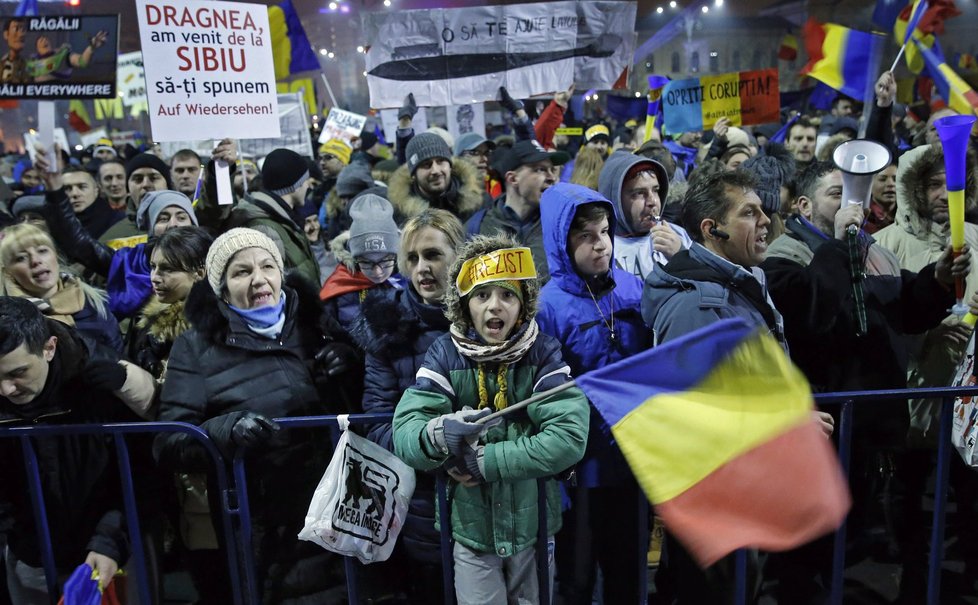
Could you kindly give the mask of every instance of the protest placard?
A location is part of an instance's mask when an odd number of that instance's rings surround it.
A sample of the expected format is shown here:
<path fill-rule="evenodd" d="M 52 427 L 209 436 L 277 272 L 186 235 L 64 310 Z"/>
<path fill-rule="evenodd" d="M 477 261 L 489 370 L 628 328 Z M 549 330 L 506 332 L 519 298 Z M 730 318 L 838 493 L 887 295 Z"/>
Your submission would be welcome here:
<path fill-rule="evenodd" d="M 567 89 L 573 82 L 580 89 L 612 89 L 633 60 L 636 3 L 605 0 L 582 0 L 440 9 L 369 12 L 363 14 L 364 31 L 367 42 L 366 67 L 371 106 L 377 108 L 400 107 L 406 89 L 412 90 L 419 106 L 440 106 L 495 100 L 499 86 L 506 86 L 514 98 L 522 98 Z"/>
<path fill-rule="evenodd" d="M 274 72 L 267 8 L 260 4 L 189 0 L 136 0 L 153 138 L 157 141 L 184 139 L 190 132 L 198 139 L 219 139 L 240 131 L 243 119 L 252 138 L 279 137 L 280 133 Z"/>
<path fill-rule="evenodd" d="M 39 130 L 31 129 L 23 134 L 24 144 L 32 164 L 36 161 L 36 157 L 35 146 L 37 142 L 42 142 Z M 70 151 L 70 149 L 66 133 L 63 128 L 53 128 L 53 142 L 63 150 Z"/>
<path fill-rule="evenodd" d="M 485 125 L 485 112 L 483 103 L 478 103 L 474 104 L 466 104 L 446 107 L 446 113 L 447 129 L 452 136 L 456 139 L 463 134 L 474 132 L 484 136 L 486 132 Z"/>
<path fill-rule="evenodd" d="M 116 65 L 119 20 L 117 15 L 89 16 L 55 16 L 12 18 L 5 22 L 4 40 L 7 52 L 0 57 L 0 99 L 73 99 L 111 97 L 116 95 Z"/>
<path fill-rule="evenodd" d="M 286 148 L 308 157 L 313 157 L 312 139 L 309 132 L 308 115 L 305 107 L 304 98 L 300 93 L 284 93 L 277 96 L 281 135 L 277 138 L 266 138 L 256 139 L 246 138 L 237 140 L 239 157 L 246 156 L 256 158 L 263 157 L 276 148 Z M 191 149 L 203 157 L 208 157 L 215 146 L 214 140 L 174 140 L 160 143 L 164 156 L 170 157 L 182 148 Z"/>
<path fill-rule="evenodd" d="M 118 55 L 117 71 L 117 87 L 124 106 L 128 107 L 147 102 L 142 53 L 138 51 Z"/>
<path fill-rule="evenodd" d="M 318 140 L 321 143 L 333 138 L 340 138 L 349 141 L 359 137 L 367 120 L 366 116 L 347 111 L 335 107 L 330 110 Z"/>
<path fill-rule="evenodd" d="M 780 99 L 777 68 L 741 72 L 737 72 L 672 81 L 665 85 L 661 97 L 665 130 L 672 134 L 711 129 L 720 118 L 727 117 L 736 126 L 775 122 L 779 121 Z"/>

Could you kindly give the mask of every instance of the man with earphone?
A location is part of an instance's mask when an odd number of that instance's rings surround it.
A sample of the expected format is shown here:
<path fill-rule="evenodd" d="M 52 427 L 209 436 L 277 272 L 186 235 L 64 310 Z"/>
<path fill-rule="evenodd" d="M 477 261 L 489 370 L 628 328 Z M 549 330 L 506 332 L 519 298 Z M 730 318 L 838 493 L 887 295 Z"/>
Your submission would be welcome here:
<path fill-rule="evenodd" d="M 642 314 L 646 323 L 653 328 L 656 344 L 674 339 L 724 319 L 738 317 L 769 330 L 784 347 L 783 321 L 768 295 L 764 274 L 758 267 L 765 257 L 767 250 L 766 238 L 770 221 L 763 212 L 761 201 L 755 190 L 756 180 L 752 174 L 739 170 L 715 174 L 691 182 L 685 197 L 681 218 L 683 226 L 693 241 L 688 249 L 680 250 L 663 266 L 657 264 L 645 280 L 642 303 Z M 657 593 L 666 591 L 680 603 L 722 603 L 732 594 L 733 556 L 723 559 L 707 570 L 702 570 L 672 536 L 667 533 L 664 546 L 667 553 L 666 563 L 656 574 Z M 748 562 L 750 575 L 760 573 L 756 553 L 752 550 Z"/>

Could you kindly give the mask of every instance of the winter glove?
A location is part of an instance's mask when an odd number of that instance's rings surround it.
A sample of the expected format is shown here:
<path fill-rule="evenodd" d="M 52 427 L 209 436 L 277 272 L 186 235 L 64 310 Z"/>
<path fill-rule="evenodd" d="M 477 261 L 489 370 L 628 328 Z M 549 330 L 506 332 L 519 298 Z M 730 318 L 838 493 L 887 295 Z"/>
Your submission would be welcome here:
<path fill-rule="evenodd" d="M 98 389 L 113 392 L 122 389 L 127 379 L 127 372 L 125 367 L 117 361 L 103 360 L 98 360 L 90 363 L 86 366 L 85 371 L 88 377 L 88 381 L 90 385 Z"/>
<path fill-rule="evenodd" d="M 473 487 L 486 482 L 484 474 L 484 445 L 470 445 L 465 447 L 461 455 L 452 457 L 443 465 L 448 475 L 466 487 Z"/>
<path fill-rule="evenodd" d="M 355 349 L 349 345 L 335 341 L 326 345 L 319 351 L 315 357 L 316 362 L 325 370 L 327 375 L 332 377 L 349 371 L 357 362 L 357 353 Z"/>
<path fill-rule="evenodd" d="M 404 100 L 404 104 L 399 108 L 397 116 L 398 120 L 405 119 L 413 119 L 418 110 L 413 93 L 409 93 Z"/>
<path fill-rule="evenodd" d="M 499 101 L 500 105 L 512 113 L 515 113 L 524 108 L 523 103 L 519 100 L 512 98 L 505 87 L 499 87 Z"/>
<path fill-rule="evenodd" d="M 491 410 L 487 408 L 477 411 L 465 406 L 461 411 L 440 416 L 429 421 L 426 426 L 426 433 L 431 444 L 443 454 L 460 456 L 464 449 L 471 449 L 466 441 L 471 438 L 475 439 L 489 427 L 474 422 L 490 414 Z"/>
<path fill-rule="evenodd" d="M 280 428 L 276 422 L 260 414 L 249 413 L 237 421 L 232 428 L 231 438 L 234 444 L 246 448 L 251 448 L 268 442 Z"/>

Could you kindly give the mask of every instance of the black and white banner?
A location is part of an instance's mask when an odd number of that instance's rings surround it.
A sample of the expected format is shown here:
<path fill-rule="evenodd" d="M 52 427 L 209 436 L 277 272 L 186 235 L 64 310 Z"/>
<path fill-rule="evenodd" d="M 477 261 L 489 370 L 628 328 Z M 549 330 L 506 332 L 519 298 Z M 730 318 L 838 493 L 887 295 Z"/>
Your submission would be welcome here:
<path fill-rule="evenodd" d="M 572 82 L 580 89 L 611 89 L 631 62 L 634 50 L 636 2 L 598 1 L 564 1 L 529 4 L 367 13 L 362 17 L 368 45 L 366 61 L 371 106 L 375 108 L 400 107 L 407 92 L 413 92 L 419 106 L 463 105 L 496 99 L 499 86 L 506 86 L 513 97 L 520 98 L 567 89 Z"/>

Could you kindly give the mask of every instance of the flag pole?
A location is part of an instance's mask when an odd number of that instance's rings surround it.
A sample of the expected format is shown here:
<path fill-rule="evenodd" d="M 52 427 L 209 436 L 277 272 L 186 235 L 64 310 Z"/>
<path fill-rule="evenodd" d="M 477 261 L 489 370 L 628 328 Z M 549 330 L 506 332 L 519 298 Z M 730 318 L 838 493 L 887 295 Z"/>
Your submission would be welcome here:
<path fill-rule="evenodd" d="M 531 404 L 541 401 L 561 392 L 576 386 L 576 381 L 572 380 L 542 392 L 537 393 L 526 399 L 490 414 L 476 421 L 477 424 L 484 424 L 490 421 L 512 412 L 525 408 Z"/>
<path fill-rule="evenodd" d="M 904 43 L 901 47 L 894 61 L 889 70 L 892 73 L 895 69 L 901 58 L 904 53 L 907 43 Z"/>
<path fill-rule="evenodd" d="M 321 71 L 321 77 L 330 98 L 334 107 L 339 107 L 335 97 L 331 87 L 329 83 L 325 73 Z"/>

